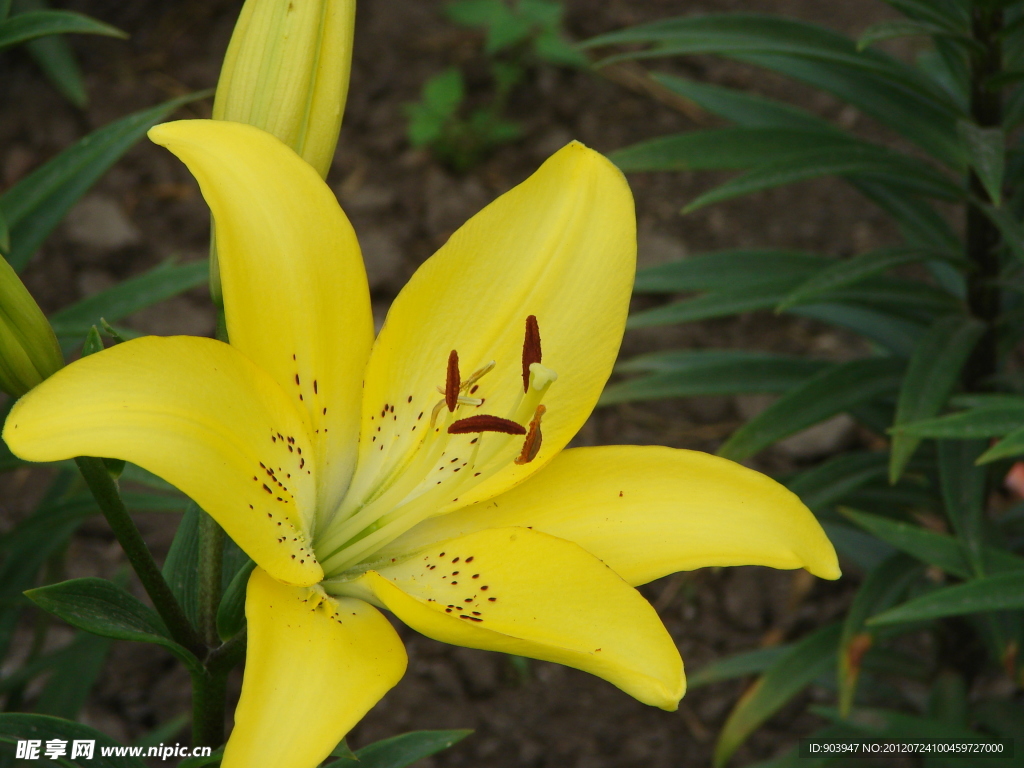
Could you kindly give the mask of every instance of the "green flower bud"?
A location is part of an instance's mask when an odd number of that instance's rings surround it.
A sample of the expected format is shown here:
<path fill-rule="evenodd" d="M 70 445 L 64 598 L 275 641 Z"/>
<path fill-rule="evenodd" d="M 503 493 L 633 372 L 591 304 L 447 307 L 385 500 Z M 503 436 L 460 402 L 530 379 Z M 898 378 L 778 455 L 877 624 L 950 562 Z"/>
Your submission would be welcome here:
<path fill-rule="evenodd" d="M 338 140 L 350 75 L 355 8 L 355 0 L 246 0 L 226 53 L 217 89 L 213 111 L 213 119 L 248 123 L 275 135 L 291 147 L 326 178 Z"/>
<path fill-rule="evenodd" d="M 0 258 L 0 389 L 14 397 L 19 397 L 40 383 L 63 366 L 63 358 L 60 347 L 50 324 L 14 270 L 5 259 Z"/>

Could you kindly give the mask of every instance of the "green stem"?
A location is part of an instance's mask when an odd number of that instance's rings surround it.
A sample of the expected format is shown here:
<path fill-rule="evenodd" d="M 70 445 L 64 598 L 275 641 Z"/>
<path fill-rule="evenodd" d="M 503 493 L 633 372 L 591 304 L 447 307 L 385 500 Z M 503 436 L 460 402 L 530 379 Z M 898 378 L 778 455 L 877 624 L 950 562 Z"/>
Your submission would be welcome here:
<path fill-rule="evenodd" d="M 199 631 L 204 642 L 211 648 L 220 645 L 216 619 L 221 597 L 223 553 L 225 536 L 223 530 L 213 518 L 204 511 L 200 510 L 199 526 L 198 565 L 198 615 Z"/>
<path fill-rule="evenodd" d="M 229 670 L 213 672 L 208 670 L 203 674 L 195 673 L 192 677 L 193 709 L 192 746 L 208 746 L 215 749 L 224 742 L 224 724 L 226 709 L 226 683 Z"/>
<path fill-rule="evenodd" d="M 986 329 L 964 370 L 965 386 L 975 392 L 986 387 L 987 381 L 998 371 L 998 344 L 996 324 L 1001 311 L 998 283 L 1000 272 L 999 246 L 1000 232 L 978 206 L 969 204 L 966 215 L 966 255 L 975 267 L 968 277 L 968 304 L 972 315 L 986 324 Z M 981 45 L 981 50 L 971 55 L 971 118 L 980 127 L 999 127 L 1002 121 L 1002 93 L 986 86 L 987 80 L 1002 70 L 1002 54 L 1000 32 L 1002 28 L 1002 11 L 975 7 L 972 18 L 972 35 Z M 979 199 L 991 202 L 977 174 L 971 170 L 969 182 L 972 193 Z"/>
<path fill-rule="evenodd" d="M 146 591 L 174 640 L 201 657 L 204 653 L 203 646 L 197 634 L 163 576 L 144 540 L 122 501 L 117 485 L 101 459 L 92 457 L 77 457 L 76 463 L 84 479 Z"/>

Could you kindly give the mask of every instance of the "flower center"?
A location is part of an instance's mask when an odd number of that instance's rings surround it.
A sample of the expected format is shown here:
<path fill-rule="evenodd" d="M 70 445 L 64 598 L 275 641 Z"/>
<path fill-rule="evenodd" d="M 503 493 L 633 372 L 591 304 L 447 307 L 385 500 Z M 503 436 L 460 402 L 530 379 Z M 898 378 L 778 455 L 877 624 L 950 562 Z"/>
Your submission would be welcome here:
<path fill-rule="evenodd" d="M 313 545 L 327 577 L 335 576 L 367 559 L 376 551 L 424 519 L 456 509 L 459 498 L 512 464 L 525 465 L 536 459 L 542 443 L 542 419 L 547 409 L 541 401 L 558 374 L 542 364 L 541 340 L 536 316 L 527 317 L 522 355 L 522 388 L 505 415 L 487 413 L 486 376 L 497 366 L 494 360 L 484 364 L 463 380 L 457 350 L 452 350 L 448 357 L 444 385 L 436 387 L 441 398 L 434 406 L 425 426 L 420 413 L 409 433 L 422 426 L 416 440 L 378 472 L 371 487 L 359 494 L 359 499 L 347 497 L 335 519 L 318 534 Z M 369 439 L 384 450 L 383 434 L 377 426 Z M 393 412 L 393 406 L 385 406 L 384 417 Z"/>

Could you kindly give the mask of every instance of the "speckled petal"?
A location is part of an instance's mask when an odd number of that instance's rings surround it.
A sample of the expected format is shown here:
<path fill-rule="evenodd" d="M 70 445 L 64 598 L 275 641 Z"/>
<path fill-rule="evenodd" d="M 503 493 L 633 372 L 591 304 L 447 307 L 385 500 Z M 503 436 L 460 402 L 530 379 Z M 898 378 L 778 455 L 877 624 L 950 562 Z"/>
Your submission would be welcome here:
<path fill-rule="evenodd" d="M 404 647 L 393 627 L 377 609 L 358 599 L 328 597 L 318 588 L 285 587 L 257 568 L 249 580 L 246 602 L 248 629 L 246 666 L 239 703 L 235 713 L 235 725 L 225 749 L 222 768 L 316 768 L 348 732 L 403 676 L 408 662 Z"/>
<path fill-rule="evenodd" d="M 602 677 L 644 703 L 674 711 L 685 689 L 682 662 L 674 643 L 652 607 L 643 597 L 600 561 L 572 542 L 523 528 L 490 529 L 440 543 L 394 563 L 384 563 L 344 586 L 325 581 L 325 589 L 362 595 L 381 604 L 417 631 L 443 642 L 537 658 L 571 666 Z"/>
<path fill-rule="evenodd" d="M 779 568 L 804 568 L 821 578 L 834 579 L 840 575 L 836 553 L 816 518 L 794 494 L 769 477 L 725 459 L 701 452 L 652 446 L 604 446 L 566 450 L 528 481 L 487 502 L 425 521 L 382 551 L 381 556 L 391 556 L 489 527 L 526 526 L 578 543 L 635 586 L 674 572 L 712 566 L 761 565 Z"/>
<path fill-rule="evenodd" d="M 317 583 L 324 575 L 310 548 L 317 471 L 311 455 L 307 424 L 280 387 L 265 373 L 234 348 L 212 339 L 188 337 L 145 337 L 117 345 L 73 363 L 38 386 L 16 404 L 5 425 L 4 438 L 14 453 L 30 461 L 58 461 L 86 454 L 133 461 L 175 485 L 211 514 L 245 552 L 282 582 L 301 585 Z"/>

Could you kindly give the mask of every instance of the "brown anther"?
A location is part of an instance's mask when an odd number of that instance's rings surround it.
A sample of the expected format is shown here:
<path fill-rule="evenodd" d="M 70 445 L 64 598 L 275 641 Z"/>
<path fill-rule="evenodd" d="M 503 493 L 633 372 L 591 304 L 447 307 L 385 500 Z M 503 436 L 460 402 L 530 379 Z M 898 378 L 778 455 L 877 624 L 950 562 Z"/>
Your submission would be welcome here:
<path fill-rule="evenodd" d="M 461 386 L 461 378 L 459 368 L 459 363 L 457 351 L 453 349 L 449 356 L 447 367 L 447 372 L 445 390 L 445 402 L 450 412 L 454 412 L 458 403 L 458 397 Z"/>
<path fill-rule="evenodd" d="M 514 461 L 515 464 L 520 465 L 526 464 L 532 462 L 536 457 L 541 447 L 542 442 L 541 421 L 542 417 L 546 411 L 546 407 L 542 404 L 537 406 L 533 419 L 531 420 L 521 453 Z"/>
<path fill-rule="evenodd" d="M 541 363 L 542 357 L 541 342 L 538 323 L 535 315 L 531 315 L 526 318 L 526 326 L 522 357 L 522 372 L 524 392 L 528 392 L 530 376 L 530 365 L 534 363 Z"/>
<path fill-rule="evenodd" d="M 448 427 L 448 434 L 463 434 L 489 432 L 498 432 L 513 435 L 526 435 L 526 429 L 516 422 L 496 416 L 484 414 L 480 414 L 463 419 L 457 420 Z"/>

